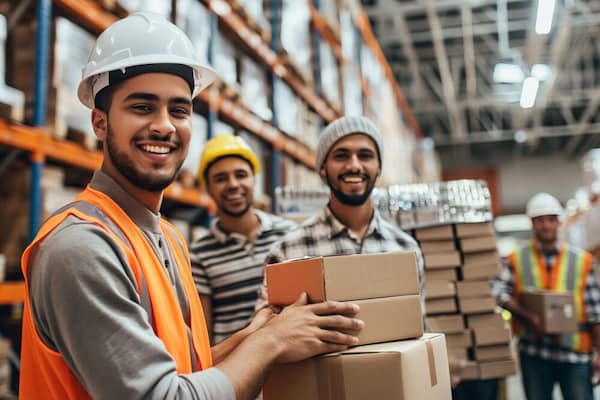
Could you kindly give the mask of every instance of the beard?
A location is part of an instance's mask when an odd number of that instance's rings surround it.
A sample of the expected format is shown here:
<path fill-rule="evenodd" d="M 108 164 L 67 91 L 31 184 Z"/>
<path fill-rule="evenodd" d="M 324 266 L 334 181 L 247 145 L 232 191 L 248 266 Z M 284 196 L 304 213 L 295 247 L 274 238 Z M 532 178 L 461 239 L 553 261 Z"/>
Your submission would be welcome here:
<path fill-rule="evenodd" d="M 114 139 L 114 132 L 109 124 L 107 128 L 106 146 L 109 157 L 116 168 L 126 179 L 134 185 L 142 189 L 152 192 L 161 192 L 173 182 L 177 173 L 185 160 L 181 160 L 170 176 L 165 177 L 155 173 L 151 169 L 147 171 L 143 171 L 135 167 L 133 160 L 126 153 L 119 151 Z M 155 137 L 152 137 L 153 140 L 162 140 Z"/>
<path fill-rule="evenodd" d="M 228 216 L 236 218 L 240 217 L 244 215 L 250 210 L 251 206 L 250 202 L 247 202 L 245 206 L 242 210 L 238 211 L 232 211 L 230 210 L 226 207 L 221 207 L 220 210 L 222 213 Z"/>
<path fill-rule="evenodd" d="M 327 183 L 331 191 L 335 197 L 341 203 L 348 206 L 360 206 L 364 204 L 370 197 L 375 185 L 375 179 L 372 179 L 368 174 L 362 174 L 361 177 L 365 179 L 367 184 L 365 191 L 361 194 L 348 194 L 343 192 L 339 187 L 335 186 L 330 178 L 329 173 L 326 176 Z M 343 174 L 338 176 L 338 180 L 343 179 Z"/>

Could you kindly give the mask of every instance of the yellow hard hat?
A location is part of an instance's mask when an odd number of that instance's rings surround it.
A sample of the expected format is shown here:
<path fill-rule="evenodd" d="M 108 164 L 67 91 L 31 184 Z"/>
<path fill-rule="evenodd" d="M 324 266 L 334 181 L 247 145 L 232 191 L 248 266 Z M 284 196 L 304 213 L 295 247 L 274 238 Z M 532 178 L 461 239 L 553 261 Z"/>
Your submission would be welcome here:
<path fill-rule="evenodd" d="M 260 164 L 258 159 L 246 141 L 239 136 L 235 136 L 231 134 L 222 134 L 210 139 L 206 144 L 202 153 L 197 176 L 201 184 L 205 184 L 204 177 L 206 169 L 217 159 L 227 156 L 237 156 L 242 158 L 249 162 L 255 175 L 260 171 Z"/>

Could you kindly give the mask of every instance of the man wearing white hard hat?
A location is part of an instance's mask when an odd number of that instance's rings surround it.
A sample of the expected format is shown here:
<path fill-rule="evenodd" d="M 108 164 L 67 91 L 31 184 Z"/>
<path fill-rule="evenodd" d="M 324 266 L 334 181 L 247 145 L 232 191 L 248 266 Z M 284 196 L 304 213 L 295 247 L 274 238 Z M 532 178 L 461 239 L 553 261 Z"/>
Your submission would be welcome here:
<path fill-rule="evenodd" d="M 600 371 L 600 363 L 593 359 L 593 350 L 600 347 L 600 289 L 593 270 L 592 258 L 590 254 L 560 241 L 558 234 L 563 209 L 559 201 L 549 193 L 537 193 L 527 202 L 526 213 L 531 219 L 534 238 L 529 244 L 515 251 L 509 255 L 497 285 L 497 297 L 500 305 L 513 314 L 513 330 L 519 339 L 519 351 L 523 385 L 528 400 L 540 400 L 551 399 L 554 386 L 558 381 L 564 399 L 584 400 L 593 399 L 592 377 Z M 544 332 L 540 316 L 525 308 L 519 302 L 520 294 L 527 289 L 545 290 L 557 292 L 572 292 L 575 300 L 575 307 L 579 328 L 576 334 L 548 334 Z"/>
<path fill-rule="evenodd" d="M 187 246 L 176 229 L 162 219 L 159 212 L 164 190 L 173 180 L 186 157 L 191 133 L 192 99 L 215 78 L 215 72 L 195 61 L 193 45 L 179 28 L 157 15 L 138 13 L 116 22 L 99 36 L 84 69 L 78 92 L 81 102 L 92 109 L 91 122 L 96 135 L 103 143 L 103 162 L 88 186 L 78 197 L 47 220 L 23 255 L 22 267 L 27 289 L 23 318 L 20 399 L 251 399 L 256 396 L 273 363 L 293 362 L 325 352 L 341 350 L 357 343 L 357 338 L 339 331 L 362 328 L 363 322 L 353 318 L 359 306 L 334 302 L 306 305 L 306 294 L 276 316 L 269 309 L 260 312 L 242 334 L 211 349 L 200 302 L 191 275 Z"/>

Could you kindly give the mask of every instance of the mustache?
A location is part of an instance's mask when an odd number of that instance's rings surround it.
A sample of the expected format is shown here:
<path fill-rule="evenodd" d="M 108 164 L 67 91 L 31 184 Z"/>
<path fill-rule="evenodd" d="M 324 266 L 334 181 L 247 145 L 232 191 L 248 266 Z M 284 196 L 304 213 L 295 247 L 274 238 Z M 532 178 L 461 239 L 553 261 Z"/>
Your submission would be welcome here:
<path fill-rule="evenodd" d="M 147 135 L 137 135 L 132 139 L 136 141 L 145 140 L 149 140 L 153 141 L 166 143 L 178 146 L 181 145 L 181 140 L 176 136 L 171 134 L 167 135 L 161 135 L 153 132 Z"/>
<path fill-rule="evenodd" d="M 356 173 L 348 172 L 350 173 L 345 173 L 338 175 L 338 179 L 340 180 L 345 178 L 346 177 L 359 177 L 365 180 L 369 180 L 370 178 L 370 176 L 368 174 L 364 173 Z"/>

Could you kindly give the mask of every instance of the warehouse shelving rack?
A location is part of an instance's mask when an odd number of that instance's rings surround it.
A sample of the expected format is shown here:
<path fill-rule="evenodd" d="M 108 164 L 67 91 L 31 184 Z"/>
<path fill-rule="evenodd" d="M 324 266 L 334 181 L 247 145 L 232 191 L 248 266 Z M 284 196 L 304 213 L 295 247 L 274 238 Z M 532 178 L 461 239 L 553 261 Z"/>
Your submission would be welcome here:
<path fill-rule="evenodd" d="M 0 143 L 27 151 L 31 154 L 30 222 L 29 229 L 31 238 L 40 226 L 41 193 L 40 186 L 43 164 L 46 158 L 57 160 L 82 169 L 93 170 L 101 164 L 101 152 L 87 150 L 75 143 L 54 139 L 43 128 L 46 116 L 45 94 L 47 77 L 51 13 L 53 4 L 69 15 L 74 22 L 98 34 L 119 17 L 101 8 L 98 3 L 91 0 L 37 0 L 38 31 L 36 38 L 36 62 L 34 112 L 34 127 L 29 127 L 0 122 Z M 335 109 L 315 90 L 305 83 L 296 71 L 284 63 L 278 55 L 277 36 L 272 37 L 271 43 L 267 43 L 259 34 L 251 29 L 243 18 L 235 12 L 226 0 L 197 0 L 202 2 L 231 34 L 241 41 L 254 58 L 263 62 L 267 67 L 272 79 L 278 78 L 282 80 L 327 123 L 340 116 L 342 111 Z M 315 169 L 315 158 L 313 152 L 304 144 L 277 128 L 277 118 L 275 114 L 272 122 L 265 121 L 243 106 L 221 95 L 217 89 L 209 89 L 199 94 L 198 100 L 208 106 L 209 136 L 213 130 L 209 123 L 218 115 L 233 122 L 270 145 L 273 151 L 271 159 L 272 191 L 280 184 L 279 171 L 280 154 L 284 154 L 311 169 Z M 382 52 L 373 35 L 364 11 L 359 6 L 354 8 L 354 21 L 365 42 L 372 50 L 379 60 L 386 76 L 393 86 L 398 105 L 415 136 L 421 136 L 420 130 Z M 310 6 L 312 25 L 322 39 L 332 47 L 335 56 L 340 64 L 349 61 L 343 59 L 339 37 L 321 14 L 316 0 L 308 0 Z M 179 202 L 205 208 L 210 213 L 215 213 L 215 206 L 206 194 L 198 190 L 184 188 L 175 183 L 166 191 L 166 196 Z M 364 95 L 368 96 L 371 91 L 363 77 L 359 77 Z M 281 0 L 272 0 L 271 4 L 272 14 L 276 14 L 276 8 L 281 6 Z M 278 21 L 272 19 L 273 26 Z"/>

